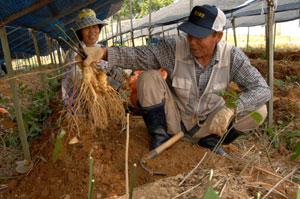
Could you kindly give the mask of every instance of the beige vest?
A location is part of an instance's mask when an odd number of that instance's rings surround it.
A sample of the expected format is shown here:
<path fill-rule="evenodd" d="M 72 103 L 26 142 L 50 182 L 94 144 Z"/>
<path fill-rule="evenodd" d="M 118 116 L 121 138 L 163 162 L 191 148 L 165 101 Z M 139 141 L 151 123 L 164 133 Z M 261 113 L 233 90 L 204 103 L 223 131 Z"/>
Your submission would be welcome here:
<path fill-rule="evenodd" d="M 216 94 L 212 94 L 213 92 L 224 91 L 229 83 L 230 77 L 230 51 L 232 46 L 226 42 L 222 41 L 217 44 L 220 52 L 220 61 L 214 65 L 211 76 L 203 94 L 199 98 L 199 89 L 196 82 L 195 63 L 191 55 L 190 50 L 189 43 L 186 37 L 181 37 L 176 40 L 176 45 L 175 66 L 173 74 L 170 77 L 172 84 L 173 91 L 175 95 L 174 97 L 180 111 L 181 119 L 189 131 L 197 122 L 197 121 L 206 119 L 208 115 L 225 103 L 222 97 L 217 96 Z"/>

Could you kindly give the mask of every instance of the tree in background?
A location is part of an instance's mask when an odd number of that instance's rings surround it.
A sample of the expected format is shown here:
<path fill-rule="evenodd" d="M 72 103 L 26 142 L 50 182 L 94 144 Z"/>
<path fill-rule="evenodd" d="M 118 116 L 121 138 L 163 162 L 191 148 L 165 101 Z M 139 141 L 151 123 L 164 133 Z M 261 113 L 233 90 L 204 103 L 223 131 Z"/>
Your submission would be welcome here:
<path fill-rule="evenodd" d="M 132 8 L 133 18 L 141 18 L 149 14 L 149 0 L 132 0 Z M 163 7 L 167 6 L 173 3 L 173 0 L 152 0 L 151 8 L 152 12 L 158 10 Z M 129 0 L 124 0 L 124 2 L 122 6 L 120 14 L 121 16 L 121 20 L 126 19 L 130 19 L 130 7 Z"/>

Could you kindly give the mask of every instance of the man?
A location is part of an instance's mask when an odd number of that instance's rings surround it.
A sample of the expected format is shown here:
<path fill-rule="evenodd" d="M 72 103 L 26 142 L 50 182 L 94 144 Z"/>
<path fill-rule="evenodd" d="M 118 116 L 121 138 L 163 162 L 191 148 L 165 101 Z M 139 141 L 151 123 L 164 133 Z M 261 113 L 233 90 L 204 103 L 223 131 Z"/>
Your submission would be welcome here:
<path fill-rule="evenodd" d="M 161 41 L 156 45 L 136 47 L 85 48 L 88 57 L 83 63 L 88 65 L 93 61 L 103 59 L 107 60 L 110 66 L 119 66 L 123 68 L 148 70 L 139 76 L 137 82 L 138 100 L 142 115 L 152 140 L 151 150 L 158 147 L 172 136 L 182 130 L 196 140 L 200 146 L 213 150 L 224 133 L 226 134 L 223 144 L 228 144 L 244 133 L 256 128 L 259 124 L 248 115 L 247 111 L 257 111 L 265 119 L 267 112 L 265 103 L 270 99 L 270 89 L 260 73 L 251 65 L 249 60 L 241 50 L 221 40 L 226 20 L 224 13 L 215 6 L 204 5 L 194 7 L 187 22 L 180 25 L 178 29 L 186 33 L 188 37 L 182 37 L 165 41 Z M 237 109 L 226 108 L 223 98 L 213 93 L 226 90 L 226 88 L 231 81 L 235 81 L 243 92 L 236 101 Z M 168 74 L 166 82 L 157 71 L 149 69 L 158 69 L 163 67 Z M 229 157 L 220 147 L 215 153 Z"/>

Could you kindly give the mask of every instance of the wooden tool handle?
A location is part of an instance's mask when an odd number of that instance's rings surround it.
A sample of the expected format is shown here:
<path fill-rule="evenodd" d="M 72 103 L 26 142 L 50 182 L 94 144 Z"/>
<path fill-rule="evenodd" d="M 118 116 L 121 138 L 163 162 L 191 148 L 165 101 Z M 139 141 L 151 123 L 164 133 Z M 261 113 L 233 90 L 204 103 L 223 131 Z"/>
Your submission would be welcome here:
<path fill-rule="evenodd" d="M 179 133 L 175 135 L 164 143 L 150 152 L 148 153 L 151 154 L 147 156 L 147 159 L 150 159 L 155 157 L 165 150 L 169 148 L 170 147 L 184 136 L 184 135 L 183 131 L 180 131 Z"/>

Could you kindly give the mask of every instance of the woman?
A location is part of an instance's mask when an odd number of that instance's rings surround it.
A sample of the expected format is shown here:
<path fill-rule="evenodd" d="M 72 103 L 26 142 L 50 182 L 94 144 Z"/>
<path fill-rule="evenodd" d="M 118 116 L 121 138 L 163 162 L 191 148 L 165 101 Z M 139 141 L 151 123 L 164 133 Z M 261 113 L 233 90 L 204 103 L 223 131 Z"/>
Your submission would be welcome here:
<path fill-rule="evenodd" d="M 108 24 L 97 18 L 95 12 L 91 9 L 83 9 L 79 14 L 76 20 L 75 30 L 78 37 L 81 42 L 83 47 L 89 47 L 102 46 L 99 44 L 97 44 L 101 28 Z M 74 97 L 76 99 L 76 94 L 80 85 L 81 77 L 82 76 L 81 71 L 77 65 L 73 64 L 69 64 L 69 66 L 65 70 L 65 74 L 62 80 L 62 94 L 63 104 L 67 106 L 73 104 Z M 108 76 L 109 81 L 112 87 L 113 87 L 118 91 L 122 85 L 122 72 L 118 69 L 109 69 L 106 61 L 102 61 L 102 63 L 98 65 L 97 70 L 101 69 L 109 75 L 113 73 L 114 80 L 112 77 Z M 71 50 L 67 51 L 66 63 L 74 62 L 75 58 L 77 54 Z"/>

